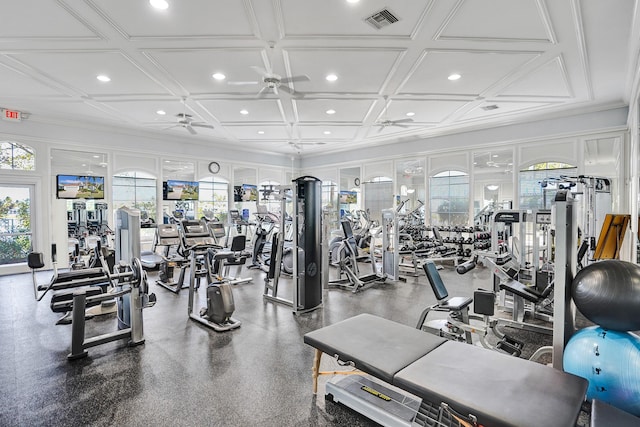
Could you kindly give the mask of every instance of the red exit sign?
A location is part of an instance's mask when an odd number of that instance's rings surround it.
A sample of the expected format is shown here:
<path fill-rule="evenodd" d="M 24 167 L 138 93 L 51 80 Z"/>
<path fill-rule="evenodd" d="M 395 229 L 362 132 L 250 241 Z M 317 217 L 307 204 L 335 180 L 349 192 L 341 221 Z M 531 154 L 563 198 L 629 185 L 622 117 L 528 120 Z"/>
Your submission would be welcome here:
<path fill-rule="evenodd" d="M 13 121 L 21 121 L 22 119 L 21 112 L 19 111 L 12 110 L 6 109 L 2 109 L 2 117 L 4 120 Z"/>

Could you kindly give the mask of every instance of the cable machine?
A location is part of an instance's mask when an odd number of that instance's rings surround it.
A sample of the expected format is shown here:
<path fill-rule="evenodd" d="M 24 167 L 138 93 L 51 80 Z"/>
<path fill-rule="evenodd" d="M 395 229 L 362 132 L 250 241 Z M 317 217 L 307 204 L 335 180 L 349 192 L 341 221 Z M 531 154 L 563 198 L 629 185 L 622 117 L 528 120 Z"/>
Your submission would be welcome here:
<path fill-rule="evenodd" d="M 305 313 L 321 307 L 322 303 L 322 271 L 321 204 L 321 180 L 307 175 L 293 180 L 293 186 L 280 187 L 278 192 L 281 202 L 280 228 L 278 233 L 274 234 L 271 258 L 265 284 L 263 296 L 265 300 L 282 304 L 292 307 L 294 314 Z M 293 267 L 293 295 L 292 301 L 278 296 L 278 292 L 283 254 L 285 250 L 285 238 L 284 234 L 286 210 L 288 200 L 292 201 L 293 207 L 292 217 L 293 239 L 290 249 Z"/>

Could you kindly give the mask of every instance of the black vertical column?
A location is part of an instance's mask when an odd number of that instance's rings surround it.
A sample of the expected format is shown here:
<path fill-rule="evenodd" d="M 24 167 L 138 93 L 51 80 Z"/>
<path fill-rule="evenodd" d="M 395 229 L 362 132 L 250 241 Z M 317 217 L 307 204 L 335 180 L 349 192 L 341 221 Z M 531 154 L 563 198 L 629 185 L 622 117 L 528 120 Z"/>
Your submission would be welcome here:
<path fill-rule="evenodd" d="M 318 306 L 322 303 L 322 282 L 321 267 L 322 263 L 321 232 L 321 180 L 307 175 L 294 180 L 297 187 L 298 201 L 298 207 L 297 214 L 302 216 L 303 230 L 299 238 L 299 249 L 303 250 L 298 252 L 299 302 L 303 310 L 311 309 Z"/>

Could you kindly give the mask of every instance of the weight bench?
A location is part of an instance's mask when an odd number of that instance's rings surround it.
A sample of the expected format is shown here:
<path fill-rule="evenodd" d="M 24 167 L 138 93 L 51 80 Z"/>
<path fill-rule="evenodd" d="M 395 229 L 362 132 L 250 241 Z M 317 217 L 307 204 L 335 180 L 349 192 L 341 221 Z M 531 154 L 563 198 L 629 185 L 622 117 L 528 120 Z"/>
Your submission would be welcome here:
<path fill-rule="evenodd" d="M 488 427 L 504 427 L 575 426 L 585 395 L 588 383 L 585 379 L 539 364 L 478 347 L 447 340 L 392 321 L 369 314 L 362 314 L 306 334 L 303 341 L 316 349 L 313 368 L 313 392 L 317 393 L 317 382 L 320 375 L 365 373 L 422 398 L 422 404 L 447 405 L 458 414 L 468 414 L 481 425 Z M 322 353 L 334 357 L 340 364 L 354 367 L 361 372 L 347 371 L 319 372 Z"/>

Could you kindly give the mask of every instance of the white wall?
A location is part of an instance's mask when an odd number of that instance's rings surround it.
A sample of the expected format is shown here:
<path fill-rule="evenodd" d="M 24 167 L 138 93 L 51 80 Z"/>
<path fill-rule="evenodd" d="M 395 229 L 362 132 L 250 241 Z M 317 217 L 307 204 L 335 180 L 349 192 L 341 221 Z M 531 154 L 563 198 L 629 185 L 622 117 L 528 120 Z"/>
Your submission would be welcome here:
<path fill-rule="evenodd" d="M 34 240 L 37 249 L 48 253 L 50 243 L 61 238 L 52 230 L 66 230 L 66 215 L 55 199 L 54 174 L 49 163 L 51 148 L 87 151 L 95 150 L 107 154 L 109 161 L 107 187 L 114 172 L 135 169 L 146 171 L 157 177 L 162 177 L 162 159 L 173 158 L 191 161 L 196 165 L 195 177 L 210 176 L 206 168 L 209 161 L 216 160 L 221 164 L 220 176 L 233 183 L 234 166 L 256 168 L 258 182 L 269 179 L 283 182 L 293 173 L 297 175 L 308 174 L 327 181 L 337 182 L 340 167 L 361 167 L 363 180 L 382 175 L 395 178 L 395 159 L 413 156 L 426 162 L 425 180 L 435 171 L 442 170 L 444 163 L 466 171 L 472 171 L 472 150 L 489 147 L 513 148 L 515 165 L 531 164 L 535 160 L 558 160 L 557 156 L 581 167 L 584 156 L 581 144 L 590 139 L 614 137 L 626 142 L 628 109 L 622 108 L 518 124 L 513 124 L 454 134 L 436 136 L 385 146 L 376 146 L 369 149 L 307 156 L 300 160 L 292 160 L 290 156 L 240 151 L 232 147 L 210 147 L 204 142 L 179 138 L 173 139 L 108 128 L 80 128 L 40 122 L 0 123 L 0 139 L 11 140 L 29 145 L 36 149 L 37 163 L 35 172 L 0 171 L 0 180 L 5 183 L 26 182 L 36 184 L 36 234 Z M 630 208 L 630 194 L 618 187 L 618 194 L 614 196 L 618 207 Z M 626 165 L 616 176 L 623 188 L 628 181 L 624 171 L 633 169 Z"/>

